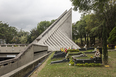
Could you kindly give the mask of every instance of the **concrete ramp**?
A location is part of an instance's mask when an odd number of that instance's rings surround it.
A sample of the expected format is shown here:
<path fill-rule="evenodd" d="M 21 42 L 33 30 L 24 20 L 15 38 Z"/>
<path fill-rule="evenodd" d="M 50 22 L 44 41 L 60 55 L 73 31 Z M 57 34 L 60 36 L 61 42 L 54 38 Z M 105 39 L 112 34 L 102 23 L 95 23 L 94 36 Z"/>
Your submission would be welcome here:
<path fill-rule="evenodd" d="M 48 50 L 51 51 L 57 51 L 61 49 L 59 48 L 70 48 L 68 47 L 72 48 L 71 47 L 76 49 L 80 49 L 80 47 L 73 42 L 72 39 L 72 10 L 71 8 L 68 12 L 67 9 L 57 20 L 44 31 L 40 36 L 35 39 L 33 43 L 37 44 L 42 45 L 48 46 Z"/>

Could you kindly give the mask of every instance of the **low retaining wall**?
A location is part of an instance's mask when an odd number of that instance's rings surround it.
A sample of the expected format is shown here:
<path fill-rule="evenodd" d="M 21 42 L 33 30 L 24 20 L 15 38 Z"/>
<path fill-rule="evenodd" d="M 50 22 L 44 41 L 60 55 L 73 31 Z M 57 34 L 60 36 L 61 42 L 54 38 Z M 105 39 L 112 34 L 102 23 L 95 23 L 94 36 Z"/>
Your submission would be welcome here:
<path fill-rule="evenodd" d="M 0 52 L 19 52 L 24 51 L 24 50 L 27 46 L 27 44 L 0 44 Z"/>
<path fill-rule="evenodd" d="M 2 77 L 23 77 L 29 72 L 35 68 L 35 66 L 39 65 L 37 64 L 43 61 L 43 59 L 44 59 L 52 53 L 49 53 L 45 55 L 29 63 L 24 65 L 19 68 L 17 68 L 17 69 L 10 72 L 6 74 L 1 76 Z"/>

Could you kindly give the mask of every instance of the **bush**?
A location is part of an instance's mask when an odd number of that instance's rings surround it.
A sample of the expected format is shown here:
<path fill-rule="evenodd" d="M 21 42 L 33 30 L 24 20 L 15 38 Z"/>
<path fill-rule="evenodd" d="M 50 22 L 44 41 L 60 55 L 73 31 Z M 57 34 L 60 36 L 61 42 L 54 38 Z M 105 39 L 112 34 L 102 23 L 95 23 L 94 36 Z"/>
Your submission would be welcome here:
<path fill-rule="evenodd" d="M 86 63 L 84 64 L 80 63 L 75 64 L 78 66 L 82 66 L 89 67 L 87 66 L 91 67 L 98 66 L 102 66 L 102 64 L 98 63 Z"/>
<path fill-rule="evenodd" d="M 74 66 L 74 63 L 72 59 L 71 59 L 69 63 L 72 65 L 70 66 Z"/>
<path fill-rule="evenodd" d="M 91 63 L 92 68 L 94 65 L 95 67 L 95 63 Z"/>
<path fill-rule="evenodd" d="M 91 63 L 89 63 L 88 65 L 90 68 L 91 64 Z"/>
<path fill-rule="evenodd" d="M 88 66 L 88 63 L 85 63 L 85 66 Z"/>
<path fill-rule="evenodd" d="M 68 51 L 73 52 L 79 52 L 79 49 L 68 49 L 67 52 L 70 52 Z"/>
<path fill-rule="evenodd" d="M 75 64 L 78 66 L 80 66 L 80 63 Z"/>

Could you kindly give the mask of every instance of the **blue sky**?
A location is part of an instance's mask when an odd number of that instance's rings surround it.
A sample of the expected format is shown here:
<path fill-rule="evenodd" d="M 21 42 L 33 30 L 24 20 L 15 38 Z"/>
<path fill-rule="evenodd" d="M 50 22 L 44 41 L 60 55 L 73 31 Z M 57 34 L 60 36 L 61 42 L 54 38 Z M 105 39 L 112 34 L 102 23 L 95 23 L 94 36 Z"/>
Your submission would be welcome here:
<path fill-rule="evenodd" d="M 26 31 L 29 31 L 34 28 L 37 27 L 37 23 L 41 22 L 42 21 L 51 21 L 53 19 L 57 19 L 65 10 L 69 10 L 72 6 L 73 9 L 73 7 L 70 1 L 70 0 L 0 0 L 0 21 L 2 21 L 9 24 L 11 26 L 13 26 L 19 29 L 22 29 Z M 81 16 L 81 15 L 82 14 L 77 11 L 73 11 L 72 14 L 72 22 L 75 22 L 79 20 Z"/>

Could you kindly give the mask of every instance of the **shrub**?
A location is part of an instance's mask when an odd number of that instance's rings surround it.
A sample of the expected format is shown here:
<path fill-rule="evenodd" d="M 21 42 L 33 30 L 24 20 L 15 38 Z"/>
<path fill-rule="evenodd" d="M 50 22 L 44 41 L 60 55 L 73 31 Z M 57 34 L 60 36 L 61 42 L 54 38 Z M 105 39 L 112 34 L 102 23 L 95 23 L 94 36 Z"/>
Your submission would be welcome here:
<path fill-rule="evenodd" d="M 98 66 L 102 66 L 102 64 L 100 63 L 86 63 L 84 64 L 80 63 L 75 64 L 78 66 L 84 66 L 89 67 L 87 66 L 91 67 Z"/>
<path fill-rule="evenodd" d="M 91 63 L 92 68 L 94 65 L 95 67 L 95 63 Z"/>
<path fill-rule="evenodd" d="M 70 66 L 74 66 L 74 63 L 72 59 L 71 59 L 69 63 L 72 65 Z"/>
<path fill-rule="evenodd" d="M 83 64 L 80 64 L 80 66 L 83 66 Z"/>
<path fill-rule="evenodd" d="M 85 66 L 88 66 L 88 63 L 85 63 Z"/>
<path fill-rule="evenodd" d="M 79 64 L 75 64 L 78 66 L 85 66 L 81 63 L 77 63 Z"/>
<path fill-rule="evenodd" d="M 101 63 L 95 63 L 95 66 L 101 66 Z"/>
<path fill-rule="evenodd" d="M 70 52 L 68 51 L 73 52 L 79 52 L 79 49 L 68 49 L 67 52 Z"/>
<path fill-rule="evenodd" d="M 80 66 L 80 63 L 75 64 L 78 66 Z"/>
<path fill-rule="evenodd" d="M 90 68 L 91 64 L 91 63 L 89 63 L 88 65 Z"/>

